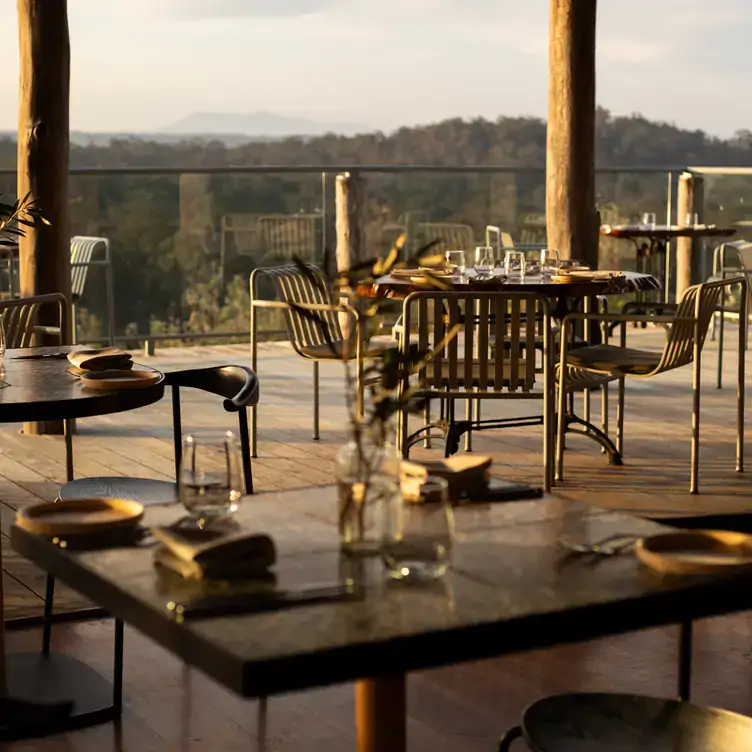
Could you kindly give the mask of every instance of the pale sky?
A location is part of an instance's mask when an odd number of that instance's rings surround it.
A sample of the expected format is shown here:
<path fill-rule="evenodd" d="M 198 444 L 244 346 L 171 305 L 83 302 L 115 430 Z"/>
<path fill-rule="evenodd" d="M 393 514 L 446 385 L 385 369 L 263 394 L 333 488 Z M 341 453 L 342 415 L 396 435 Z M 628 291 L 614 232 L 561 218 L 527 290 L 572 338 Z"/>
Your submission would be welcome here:
<path fill-rule="evenodd" d="M 267 111 L 324 121 L 355 122 L 386 130 L 405 124 L 426 123 L 449 117 L 545 116 L 547 96 L 548 0 L 68 0 L 72 54 L 71 127 L 79 131 L 152 131 L 197 111 L 232 112 Z M 636 113 L 725 136 L 743 128 L 752 129 L 752 65 L 747 47 L 752 36 L 752 17 L 749 0 L 599 0 L 598 102 L 617 114 Z M 15 129 L 18 79 L 16 7 L 14 0 L 0 0 L 0 129 Z"/>

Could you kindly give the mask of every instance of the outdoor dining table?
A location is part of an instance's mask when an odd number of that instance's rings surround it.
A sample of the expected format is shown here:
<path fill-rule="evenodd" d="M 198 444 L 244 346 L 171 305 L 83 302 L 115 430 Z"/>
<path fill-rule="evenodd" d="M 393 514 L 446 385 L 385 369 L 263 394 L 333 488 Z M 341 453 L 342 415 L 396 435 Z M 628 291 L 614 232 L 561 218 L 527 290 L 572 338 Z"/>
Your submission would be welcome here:
<path fill-rule="evenodd" d="M 14 525 L 10 540 L 17 551 L 235 693 L 246 698 L 261 698 L 338 683 L 356 682 L 356 721 L 359 752 L 404 752 L 406 748 L 406 676 L 409 672 L 669 624 L 681 624 L 679 696 L 689 697 L 692 620 L 748 609 L 752 603 L 749 575 L 663 577 L 641 565 L 633 553 L 596 557 L 572 555 L 569 544 L 593 544 L 612 534 L 643 536 L 665 531 L 664 525 L 550 496 L 532 501 L 466 504 L 455 508 L 456 532 L 452 567 L 443 579 L 423 584 L 388 581 L 379 558 L 348 558 L 339 552 L 336 487 L 320 487 L 260 494 L 244 502 L 235 516 L 244 530 L 272 536 L 277 547 L 276 585 L 188 580 L 156 564 L 149 540 L 135 546 L 77 550 L 72 539 L 65 546 Z M 355 597 L 292 607 L 182 618 L 174 605 L 213 594 L 239 595 L 270 586 L 295 594 L 307 586 L 351 582 Z M 172 524 L 185 513 L 179 508 L 149 507 L 142 524 L 151 527 Z"/>
<path fill-rule="evenodd" d="M 737 228 L 700 224 L 690 226 L 672 225 L 601 225 L 600 234 L 606 237 L 612 237 L 632 241 L 635 245 L 637 268 L 642 273 L 651 272 L 658 275 L 663 274 L 664 302 L 669 303 L 670 287 L 670 264 L 669 243 L 679 237 L 695 238 L 718 237 L 730 237 L 737 233 Z M 663 257 L 663 270 L 656 267 L 656 259 L 659 266 L 661 254 Z"/>
<path fill-rule="evenodd" d="M 611 276 L 590 278 L 574 275 L 565 280 L 539 275 L 527 275 L 523 278 L 499 276 L 478 280 L 473 269 L 459 279 L 442 278 L 442 282 L 450 284 L 454 291 L 482 291 L 506 293 L 530 293 L 545 296 L 550 300 L 552 316 L 560 321 L 569 313 L 582 310 L 593 310 L 593 301 L 599 297 L 651 292 L 660 290 L 660 282 L 650 274 L 628 271 L 613 272 Z M 590 403 L 586 398 L 582 417 L 576 414 L 572 403 L 565 419 L 565 432 L 579 434 L 596 441 L 603 448 L 611 465 L 623 465 L 621 455 L 612 440 L 590 420 Z M 371 290 L 361 290 L 363 294 L 401 298 L 407 297 L 410 293 L 426 289 L 426 285 L 417 272 L 415 278 L 393 275 L 382 276 L 375 280 Z M 529 425 L 542 424 L 542 416 L 530 416 L 530 418 L 515 419 L 512 424 L 520 426 L 522 421 L 529 421 Z"/>
<path fill-rule="evenodd" d="M 146 389 L 95 391 L 84 387 L 78 376 L 71 373 L 67 353 L 80 348 L 57 346 L 23 349 L 8 349 L 0 365 L 0 423 L 60 421 L 116 413 L 139 408 L 156 402 L 162 398 L 164 390 L 164 376 Z M 41 651 L 5 655 L 5 678 L 8 696 L 22 700 L 52 702 L 66 700 L 74 700 L 74 711 L 66 722 L 66 727 L 77 727 L 113 717 L 119 712 L 117 697 L 113 702 L 112 687 L 87 665 L 64 654 L 53 653 L 50 649 L 50 619 L 46 618 Z M 74 479 L 71 426 L 65 422 L 66 478 L 68 482 Z M 4 634 L 5 620 L 0 624 L 0 651 L 5 654 Z M 50 608 L 53 591 L 48 582 L 45 609 Z M 0 584 L 0 611 L 2 607 L 2 592 Z M 2 552 L 0 547 L 0 571 L 2 567 Z"/>

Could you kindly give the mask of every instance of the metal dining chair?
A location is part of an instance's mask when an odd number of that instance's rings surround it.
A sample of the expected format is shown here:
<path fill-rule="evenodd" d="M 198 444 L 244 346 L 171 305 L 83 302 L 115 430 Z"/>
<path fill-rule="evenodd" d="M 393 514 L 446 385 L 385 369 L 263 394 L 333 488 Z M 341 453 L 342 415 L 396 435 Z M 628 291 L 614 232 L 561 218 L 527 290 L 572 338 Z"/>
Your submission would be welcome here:
<path fill-rule="evenodd" d="M 255 269 L 250 278 L 250 336 L 251 364 L 254 372 L 258 373 L 258 334 L 257 309 L 281 310 L 284 314 L 287 333 L 294 352 L 300 357 L 313 363 L 313 440 L 320 439 L 319 409 L 319 363 L 348 360 L 357 363 L 356 387 L 359 414 L 363 413 L 363 371 L 364 359 L 379 349 L 375 347 L 366 353 L 360 337 L 357 311 L 345 305 L 337 305 L 332 301 L 324 275 L 318 267 L 308 266 L 305 273 L 296 265 Z M 264 277 L 272 281 L 277 300 L 267 300 L 259 297 L 259 284 Z M 251 409 L 251 442 L 252 456 L 257 456 L 257 430 L 258 422 L 257 407 Z M 341 326 L 340 316 L 349 321 L 357 336 L 346 338 Z"/>
<path fill-rule="evenodd" d="M 413 347 L 432 355 L 410 379 L 406 378 L 400 386 L 402 394 L 409 388 L 418 397 L 441 400 L 442 412 L 439 422 L 427 425 L 408 435 L 407 413 L 402 412 L 398 419 L 398 450 L 407 458 L 411 446 L 421 441 L 433 430 L 440 429 L 445 442 L 445 457 L 458 451 L 461 435 L 469 430 L 475 431 L 508 426 L 543 425 L 543 449 L 544 489 L 549 490 L 553 476 L 554 397 L 551 319 L 548 299 L 534 294 L 494 292 L 432 292 L 412 292 L 403 303 L 403 326 L 400 332 L 400 352 L 405 358 Z M 457 421 L 455 417 L 455 401 L 510 400 L 542 400 L 542 414 L 531 417 Z M 459 333 L 443 345 L 446 335 L 457 327 Z"/>
<path fill-rule="evenodd" d="M 701 354 L 712 317 L 727 290 L 737 285 L 741 287 L 740 315 L 746 318 L 748 293 L 746 276 L 693 285 L 686 290 L 674 314 L 667 316 L 585 313 L 570 313 L 563 319 L 558 379 L 564 374 L 568 381 L 576 382 L 584 389 L 590 379 L 596 385 L 600 385 L 604 377 L 618 381 L 617 426 L 617 450 L 623 453 L 623 433 L 625 382 L 627 378 L 650 378 L 677 368 L 693 364 L 693 393 L 691 449 L 690 493 L 698 493 L 701 368 Z M 572 327 L 582 320 L 620 324 L 620 345 L 603 344 L 569 349 L 566 344 Z M 662 353 L 626 347 L 627 324 L 645 322 L 664 324 L 668 330 Z M 736 471 L 743 472 L 744 395 L 746 331 L 740 326 L 738 348 Z M 566 425 L 566 389 L 560 389 L 558 399 L 558 420 L 556 462 L 556 479 L 563 480 L 564 436 Z"/>
<path fill-rule="evenodd" d="M 77 328 L 76 307 L 84 292 L 89 270 L 93 267 L 103 267 L 105 271 L 105 293 L 107 312 L 108 339 L 110 345 L 114 345 L 114 335 L 115 331 L 112 265 L 109 239 L 101 237 L 75 236 L 71 238 L 70 247 L 72 313 L 71 318 L 73 343 L 77 342 Z"/>
<path fill-rule="evenodd" d="M 26 348 L 34 346 L 39 335 L 48 335 L 57 339 L 58 343 L 62 343 L 63 332 L 67 328 L 69 316 L 69 308 L 65 296 L 59 293 L 53 293 L 44 295 L 0 301 L 0 309 L 5 337 L 5 344 L 7 348 Z M 46 307 L 53 307 L 57 309 L 58 325 L 43 325 L 39 323 L 39 316 L 41 309 Z"/>
<path fill-rule="evenodd" d="M 752 278 L 752 243 L 743 240 L 721 244 L 714 250 L 713 273 L 710 281 L 727 279 L 731 277 L 743 276 L 747 279 L 748 289 Z M 739 326 L 745 330 L 745 335 L 748 339 L 748 321 L 742 319 L 739 303 L 739 290 L 729 290 L 727 294 L 723 295 L 719 306 L 713 317 L 712 339 L 716 339 L 716 329 L 718 342 L 717 349 L 717 388 L 722 388 L 725 323 L 727 319 L 736 318 Z M 747 303 L 748 314 L 750 301 L 748 296 Z"/>
<path fill-rule="evenodd" d="M 596 693 L 571 693 L 546 697 L 535 702 L 524 711 L 521 725 L 509 730 L 500 741 L 497 752 L 510 752 L 516 741 L 521 739 L 532 752 L 653 752 L 738 752 L 752 749 L 752 718 L 725 710 L 703 707 L 686 702 L 635 695 Z"/>

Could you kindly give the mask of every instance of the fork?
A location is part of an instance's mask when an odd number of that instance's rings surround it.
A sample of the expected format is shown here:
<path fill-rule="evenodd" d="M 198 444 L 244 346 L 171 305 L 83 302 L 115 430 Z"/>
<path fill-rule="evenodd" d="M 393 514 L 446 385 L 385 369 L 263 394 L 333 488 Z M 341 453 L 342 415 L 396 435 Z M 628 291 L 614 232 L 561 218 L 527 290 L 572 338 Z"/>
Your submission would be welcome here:
<path fill-rule="evenodd" d="M 566 549 L 571 555 L 581 555 L 612 556 L 623 552 L 630 548 L 636 541 L 638 537 L 632 534 L 613 534 L 594 543 L 590 544 L 569 544 L 559 541 L 559 545 Z"/>

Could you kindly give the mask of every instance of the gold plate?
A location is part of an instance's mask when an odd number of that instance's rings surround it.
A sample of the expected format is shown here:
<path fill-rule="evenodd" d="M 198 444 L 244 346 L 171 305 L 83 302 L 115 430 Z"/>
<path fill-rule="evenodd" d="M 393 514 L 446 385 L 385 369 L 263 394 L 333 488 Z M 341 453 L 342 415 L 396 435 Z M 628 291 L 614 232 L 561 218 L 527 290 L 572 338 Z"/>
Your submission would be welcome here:
<path fill-rule="evenodd" d="M 88 499 L 74 500 L 35 504 L 17 511 L 16 524 L 32 533 L 50 536 L 67 536 L 83 534 L 136 524 L 144 515 L 144 506 L 136 501 L 114 498 L 94 498 Z"/>
<path fill-rule="evenodd" d="M 657 535 L 637 541 L 636 552 L 638 559 L 646 565 L 662 573 L 683 574 L 703 574 L 725 572 L 752 567 L 752 536 L 736 532 L 691 530 Z"/>
<path fill-rule="evenodd" d="M 108 370 L 96 372 L 87 372 L 81 375 L 81 382 L 88 388 L 99 391 L 106 391 L 130 389 L 141 389 L 150 387 L 157 383 L 162 376 L 158 371 L 135 370 Z"/>

